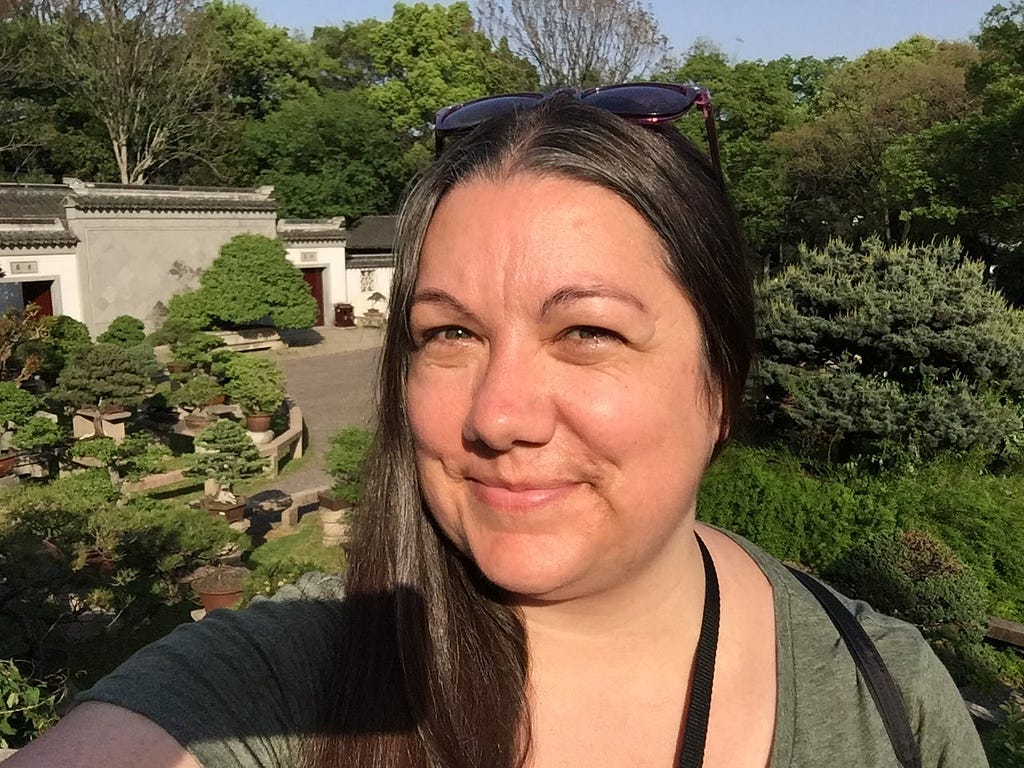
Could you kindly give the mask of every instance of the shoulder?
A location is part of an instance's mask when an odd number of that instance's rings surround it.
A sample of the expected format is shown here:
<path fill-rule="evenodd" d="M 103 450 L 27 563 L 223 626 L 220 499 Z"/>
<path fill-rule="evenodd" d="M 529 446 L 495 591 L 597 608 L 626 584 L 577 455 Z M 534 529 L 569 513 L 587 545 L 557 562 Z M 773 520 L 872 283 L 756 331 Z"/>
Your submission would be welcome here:
<path fill-rule="evenodd" d="M 889 739 L 862 677 L 839 632 L 815 596 L 783 564 L 743 538 L 729 534 L 759 565 L 772 586 L 776 617 L 779 688 L 778 726 L 792 738 L 793 754 L 834 754 L 846 749 L 860 756 L 861 765 L 889 765 L 892 755 Z M 948 673 L 914 625 L 878 612 L 863 601 L 851 599 L 829 588 L 857 620 L 881 656 L 900 694 L 910 725 L 920 744 L 924 766 L 983 766 L 987 764 L 975 729 L 960 694 Z"/>
<path fill-rule="evenodd" d="M 180 626 L 164 638 L 143 649 L 79 697 L 79 701 L 99 701 L 128 709 L 150 719 L 196 756 L 200 764 L 224 766 L 280 766 L 291 764 L 303 736 L 314 728 L 327 695 L 327 681 L 332 678 L 336 665 L 335 642 L 345 616 L 341 577 L 309 573 L 269 598 L 257 598 L 243 611 L 217 610 L 194 624 Z"/>

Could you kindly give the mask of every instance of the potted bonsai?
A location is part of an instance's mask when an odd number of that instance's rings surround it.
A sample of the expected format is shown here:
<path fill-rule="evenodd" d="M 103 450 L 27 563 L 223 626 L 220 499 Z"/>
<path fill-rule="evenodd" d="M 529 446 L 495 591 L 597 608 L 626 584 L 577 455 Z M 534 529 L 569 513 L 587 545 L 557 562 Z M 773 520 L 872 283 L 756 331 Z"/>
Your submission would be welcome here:
<path fill-rule="evenodd" d="M 197 594 L 204 609 L 208 613 L 219 608 L 231 608 L 238 604 L 242 597 L 244 588 L 249 578 L 249 569 L 239 566 L 222 566 L 205 567 L 191 582 L 193 591 Z"/>
<path fill-rule="evenodd" d="M 270 429 L 270 417 L 283 403 L 286 395 L 285 378 L 279 366 L 271 360 L 245 355 L 234 355 L 229 358 L 223 367 L 226 378 L 225 390 L 230 399 L 240 407 L 247 420 L 247 429 L 252 432 L 264 432 Z"/>
<path fill-rule="evenodd" d="M 129 415 L 126 411 L 142 402 L 151 386 L 150 378 L 140 369 L 139 365 L 125 349 L 113 344 L 96 344 L 75 355 L 58 377 L 57 385 L 51 393 L 52 397 L 76 409 L 80 417 L 92 421 L 94 436 L 104 436 L 109 414 L 117 414 L 116 418 L 122 421 Z M 76 436 L 82 436 L 76 428 Z"/>
<path fill-rule="evenodd" d="M 341 430 L 330 437 L 330 448 L 325 458 L 325 468 L 334 480 L 331 488 L 318 494 L 320 506 L 329 510 L 337 510 L 350 508 L 357 504 L 362 492 L 362 479 L 364 462 L 372 441 L 371 433 L 364 428 L 352 427 Z"/>
<path fill-rule="evenodd" d="M 56 449 L 66 442 L 66 432 L 57 424 L 56 416 L 31 415 L 16 431 L 11 444 L 23 454 L 31 454 L 29 461 L 23 462 L 17 470 L 20 475 L 27 475 L 35 477 L 48 477 L 53 474 Z"/>
<path fill-rule="evenodd" d="M 17 452 L 14 437 L 19 427 L 27 422 L 38 409 L 39 403 L 37 398 L 13 382 L 0 382 L 0 477 L 11 473 L 17 460 Z"/>
<path fill-rule="evenodd" d="M 168 395 L 168 402 L 187 411 L 184 417 L 184 423 L 189 429 L 198 430 L 203 430 L 218 419 L 208 411 L 208 407 L 224 400 L 224 390 L 214 377 L 206 373 L 198 373 L 185 381 L 178 389 L 171 391 Z"/>
<path fill-rule="evenodd" d="M 189 471 L 192 475 L 205 477 L 209 482 L 208 493 L 200 503 L 212 514 L 223 515 L 230 522 L 238 522 L 244 518 L 245 499 L 233 493 L 231 487 L 235 481 L 259 474 L 267 467 L 267 461 L 259 453 L 246 431 L 240 424 L 229 419 L 220 419 L 205 429 L 195 440 L 196 451 L 193 464 Z"/>
<path fill-rule="evenodd" d="M 213 359 L 213 351 L 223 346 L 223 340 L 214 335 L 201 332 L 194 332 L 186 336 L 179 338 L 170 345 L 172 360 L 168 367 L 171 373 L 177 373 L 197 369 L 208 373 Z"/>

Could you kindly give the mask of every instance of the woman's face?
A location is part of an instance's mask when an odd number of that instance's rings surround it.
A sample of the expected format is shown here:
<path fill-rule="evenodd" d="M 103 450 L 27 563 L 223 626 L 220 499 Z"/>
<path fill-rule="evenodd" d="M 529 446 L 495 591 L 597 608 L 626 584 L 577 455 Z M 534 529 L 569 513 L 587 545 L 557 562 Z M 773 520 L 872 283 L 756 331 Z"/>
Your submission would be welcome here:
<path fill-rule="evenodd" d="M 439 205 L 427 231 L 410 314 L 415 347 L 408 372 L 408 402 L 422 491 L 430 510 L 443 531 L 496 585 L 512 593 L 545 601 L 602 593 L 674 561 L 692 544 L 691 525 L 699 483 L 719 434 L 720 406 L 708 392 L 701 333 L 693 307 L 664 268 L 664 248 L 646 221 L 619 197 L 596 186 L 560 178 L 518 175 L 501 182 L 477 180 L 456 187 Z"/>

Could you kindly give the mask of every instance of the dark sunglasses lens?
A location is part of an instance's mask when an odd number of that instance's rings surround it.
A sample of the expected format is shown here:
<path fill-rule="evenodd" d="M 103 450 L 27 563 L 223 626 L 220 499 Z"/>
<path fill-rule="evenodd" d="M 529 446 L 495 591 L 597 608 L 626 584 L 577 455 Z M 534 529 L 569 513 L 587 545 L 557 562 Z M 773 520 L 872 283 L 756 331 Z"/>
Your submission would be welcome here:
<path fill-rule="evenodd" d="M 638 84 L 612 87 L 596 91 L 585 96 L 583 101 L 592 106 L 607 110 L 626 118 L 672 118 L 683 114 L 692 106 L 697 96 L 697 90 L 692 88 L 679 89 L 671 87 Z"/>
<path fill-rule="evenodd" d="M 532 107 L 543 97 L 539 94 L 515 94 L 517 95 L 498 96 L 467 103 L 439 117 L 435 126 L 437 131 L 458 131 L 472 128 L 489 118 L 510 113 L 515 110 Z"/>

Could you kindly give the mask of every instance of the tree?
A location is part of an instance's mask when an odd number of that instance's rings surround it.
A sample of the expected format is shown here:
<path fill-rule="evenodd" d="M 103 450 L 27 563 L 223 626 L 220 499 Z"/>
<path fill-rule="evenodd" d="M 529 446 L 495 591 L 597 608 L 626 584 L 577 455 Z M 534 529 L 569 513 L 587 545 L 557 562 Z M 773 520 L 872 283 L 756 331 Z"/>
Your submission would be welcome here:
<path fill-rule="evenodd" d="M 173 297 L 170 304 L 171 317 L 193 321 L 201 327 L 251 325 L 268 317 L 280 328 L 308 328 L 315 322 L 317 313 L 316 303 L 298 268 L 288 261 L 285 248 L 280 241 L 257 235 L 237 235 L 222 247 L 218 256 L 201 276 L 199 290 Z"/>
<path fill-rule="evenodd" d="M 537 86 L 536 74 L 530 65 L 512 54 L 506 45 L 493 46 L 486 36 L 474 29 L 473 18 L 466 2 L 455 2 L 451 6 L 396 3 L 391 21 L 367 26 L 372 54 L 372 71 L 365 74 L 370 84 L 367 91 L 367 100 L 385 115 L 394 129 L 404 134 L 420 137 L 428 134 L 436 111 L 445 106 L 494 93 L 533 89 Z"/>
<path fill-rule="evenodd" d="M 256 183 L 274 185 L 280 216 L 306 218 L 342 215 L 352 220 L 367 214 L 393 213 L 413 169 L 406 155 L 409 142 L 389 126 L 386 117 L 370 105 L 362 94 L 353 90 L 310 95 L 287 102 L 261 122 L 251 124 L 245 135 L 240 154 L 249 179 Z"/>
<path fill-rule="evenodd" d="M 181 158 L 204 162 L 203 149 L 223 124 L 217 92 L 220 71 L 210 49 L 194 0 L 55 0 L 55 18 L 60 26 L 59 50 L 53 53 L 65 64 L 67 91 L 82 96 L 106 131 L 122 184 L 141 184 L 167 164 Z"/>
<path fill-rule="evenodd" d="M 909 208 L 914 207 L 915 183 L 908 183 L 907 160 L 902 151 L 910 137 L 928 130 L 936 124 L 954 120 L 971 110 L 976 101 L 966 86 L 966 71 L 977 54 L 973 46 L 959 43 L 942 43 L 916 36 L 888 50 L 874 50 L 825 77 L 818 98 L 818 113 L 808 120 L 779 133 L 776 139 L 806 241 L 822 245 L 831 237 L 855 238 L 877 233 L 888 242 L 904 242 L 911 236 Z"/>
<path fill-rule="evenodd" d="M 536 68 L 542 85 L 547 88 L 562 86 L 585 87 L 621 82 L 649 72 L 663 64 L 668 51 L 667 42 L 650 7 L 639 0 L 477 0 L 482 29 L 497 43 L 507 38 L 513 51 L 522 56 Z"/>
<path fill-rule="evenodd" d="M 126 349 L 113 344 L 97 344 L 77 354 L 59 375 L 52 397 L 77 409 L 88 408 L 95 410 L 94 425 L 96 435 L 103 436 L 102 408 L 107 405 L 133 407 L 141 403 L 150 387 L 152 381 L 139 368 Z"/>
<path fill-rule="evenodd" d="M 226 95 L 235 114 L 260 120 L 280 106 L 283 102 L 315 92 L 320 73 L 326 63 L 320 49 L 303 41 L 295 39 L 285 29 L 267 24 L 248 6 L 223 0 L 214 0 L 203 5 L 202 14 L 210 29 L 209 44 L 215 58 L 223 69 Z"/>
<path fill-rule="evenodd" d="M 820 250 L 802 249 L 791 264 L 759 285 L 758 333 L 762 353 L 751 401 L 758 431 L 768 439 L 783 441 L 803 456 L 840 463 L 850 460 L 879 463 L 929 458 L 941 452 L 978 452 L 987 460 L 1020 461 L 1017 447 L 1024 438 L 1024 312 L 1009 308 L 1002 296 L 986 283 L 984 265 L 964 260 L 958 243 L 888 248 L 875 238 L 856 248 L 836 240 Z"/>

